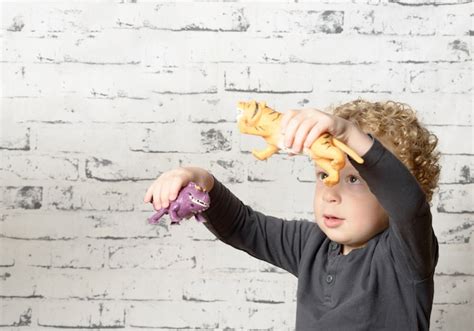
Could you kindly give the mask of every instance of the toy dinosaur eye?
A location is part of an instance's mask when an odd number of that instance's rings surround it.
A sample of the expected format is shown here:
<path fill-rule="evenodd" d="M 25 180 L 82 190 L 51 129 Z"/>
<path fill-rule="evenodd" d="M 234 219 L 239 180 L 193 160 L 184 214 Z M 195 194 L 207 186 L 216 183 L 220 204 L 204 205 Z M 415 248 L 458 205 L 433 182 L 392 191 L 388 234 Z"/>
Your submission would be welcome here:
<path fill-rule="evenodd" d="M 189 205 L 192 207 L 194 207 L 194 204 Z"/>

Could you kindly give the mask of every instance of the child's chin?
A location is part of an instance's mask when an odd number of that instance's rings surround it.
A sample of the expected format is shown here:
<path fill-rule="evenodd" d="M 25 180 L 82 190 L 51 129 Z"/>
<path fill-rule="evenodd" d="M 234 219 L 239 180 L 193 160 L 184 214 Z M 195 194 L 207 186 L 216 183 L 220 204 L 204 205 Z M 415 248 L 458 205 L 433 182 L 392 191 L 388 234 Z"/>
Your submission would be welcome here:
<path fill-rule="evenodd" d="M 327 229 L 323 228 L 322 230 L 328 238 L 332 241 L 342 244 L 347 241 L 347 237 L 343 234 L 335 232 L 338 230 L 332 229 Z"/>

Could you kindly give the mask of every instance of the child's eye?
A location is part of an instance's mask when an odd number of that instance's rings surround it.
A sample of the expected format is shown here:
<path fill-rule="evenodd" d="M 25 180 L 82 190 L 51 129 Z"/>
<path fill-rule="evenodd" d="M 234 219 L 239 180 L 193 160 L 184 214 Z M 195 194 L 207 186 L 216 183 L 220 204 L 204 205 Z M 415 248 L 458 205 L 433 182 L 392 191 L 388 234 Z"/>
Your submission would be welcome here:
<path fill-rule="evenodd" d="M 319 171 L 318 173 L 317 171 L 316 178 L 320 180 L 324 180 L 328 175 L 325 173 L 321 171 Z"/>
<path fill-rule="evenodd" d="M 349 183 L 353 184 L 356 183 L 360 183 L 360 179 L 355 176 L 351 175 L 350 175 L 348 179 Z"/>

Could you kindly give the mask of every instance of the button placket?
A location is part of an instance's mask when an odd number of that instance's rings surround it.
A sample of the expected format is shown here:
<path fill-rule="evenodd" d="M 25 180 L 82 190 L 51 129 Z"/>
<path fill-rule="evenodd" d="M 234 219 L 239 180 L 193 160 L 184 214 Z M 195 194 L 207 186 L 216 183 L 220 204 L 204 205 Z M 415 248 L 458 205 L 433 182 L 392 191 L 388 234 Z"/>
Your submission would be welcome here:
<path fill-rule="evenodd" d="M 334 254 L 340 246 L 336 243 L 331 243 L 329 247 L 330 256 L 332 256 L 332 261 L 328 261 L 328 267 L 326 273 L 323 277 L 324 285 L 323 284 L 324 290 L 325 301 L 329 304 L 331 301 L 333 289 L 335 285 L 335 280 L 337 268 L 339 263 L 340 263 L 340 259 L 337 258 L 337 254 Z"/>
<path fill-rule="evenodd" d="M 329 274 L 328 276 L 327 274 L 326 281 L 328 284 L 332 283 L 332 282 L 334 278 L 333 276 Z"/>

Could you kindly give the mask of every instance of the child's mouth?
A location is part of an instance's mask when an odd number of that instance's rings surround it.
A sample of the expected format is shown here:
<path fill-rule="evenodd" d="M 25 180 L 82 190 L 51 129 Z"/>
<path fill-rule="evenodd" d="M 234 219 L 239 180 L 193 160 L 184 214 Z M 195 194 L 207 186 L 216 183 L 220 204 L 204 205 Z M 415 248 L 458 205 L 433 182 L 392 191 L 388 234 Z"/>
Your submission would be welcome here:
<path fill-rule="evenodd" d="M 342 224 L 342 222 L 345 220 L 331 215 L 323 215 L 323 221 L 325 225 L 329 228 L 333 228 L 337 227 Z"/>

